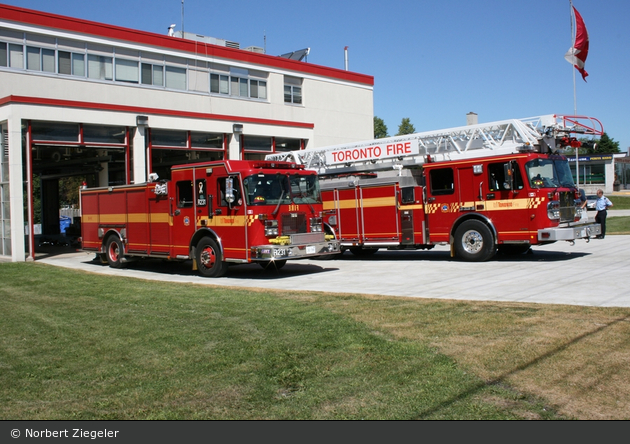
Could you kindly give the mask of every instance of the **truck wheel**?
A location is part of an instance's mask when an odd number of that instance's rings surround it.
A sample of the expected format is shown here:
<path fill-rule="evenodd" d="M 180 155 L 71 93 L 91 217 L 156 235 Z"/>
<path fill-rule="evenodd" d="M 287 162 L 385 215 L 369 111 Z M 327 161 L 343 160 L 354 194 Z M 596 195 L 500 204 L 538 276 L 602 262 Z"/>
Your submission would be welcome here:
<path fill-rule="evenodd" d="M 454 248 L 456 256 L 463 260 L 471 262 L 479 262 L 488 260 L 496 254 L 496 249 L 491 231 L 483 222 L 476 220 L 470 220 L 462 223 L 457 229 L 455 233 Z"/>
<path fill-rule="evenodd" d="M 221 250 L 215 240 L 209 237 L 204 237 L 199 242 L 196 249 L 196 255 L 197 267 L 201 275 L 205 277 L 221 277 L 225 275 L 229 265 L 223 261 Z"/>
<path fill-rule="evenodd" d="M 287 261 L 285 260 L 275 260 L 273 261 L 262 261 L 258 262 L 261 267 L 267 270 L 268 269 L 272 269 L 279 270 L 284 267 Z"/>
<path fill-rule="evenodd" d="M 105 255 L 108 263 L 110 267 L 115 268 L 123 268 L 124 264 L 123 263 L 124 250 L 121 239 L 114 235 L 113 235 L 108 238 L 106 245 L 106 251 Z"/>

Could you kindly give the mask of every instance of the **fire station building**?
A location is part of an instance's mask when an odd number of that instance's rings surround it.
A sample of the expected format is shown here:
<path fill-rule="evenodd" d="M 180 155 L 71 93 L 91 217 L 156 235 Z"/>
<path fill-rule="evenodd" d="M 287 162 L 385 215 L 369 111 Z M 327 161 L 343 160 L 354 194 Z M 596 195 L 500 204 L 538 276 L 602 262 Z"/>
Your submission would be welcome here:
<path fill-rule="evenodd" d="M 36 248 L 35 235 L 59 234 L 60 184 L 64 179 L 79 177 L 91 187 L 145 182 L 150 172 L 168 180 L 171 165 L 219 159 L 260 159 L 273 152 L 336 144 L 373 138 L 373 76 L 310 64 L 287 56 L 269 56 L 259 47 L 240 48 L 239 43 L 193 35 L 161 35 L 0 4 L 0 258 L 21 261 L 34 259 Z"/>

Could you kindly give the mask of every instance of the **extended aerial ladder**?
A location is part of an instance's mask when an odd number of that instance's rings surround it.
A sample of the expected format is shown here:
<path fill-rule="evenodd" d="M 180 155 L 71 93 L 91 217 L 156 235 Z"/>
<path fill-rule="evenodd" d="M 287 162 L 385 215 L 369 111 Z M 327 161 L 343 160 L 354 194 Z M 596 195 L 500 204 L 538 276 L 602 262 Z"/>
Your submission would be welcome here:
<path fill-rule="evenodd" d="M 336 175 L 417 167 L 427 162 L 468 159 L 506 154 L 522 151 L 549 152 L 553 153 L 565 146 L 578 147 L 582 144 L 575 136 L 602 136 L 603 127 L 600 121 L 591 117 L 575 116 L 544 115 L 536 117 L 498 121 L 452 128 L 330 146 L 325 147 L 276 153 L 266 156 L 266 160 L 289 161 L 304 164 L 306 168 L 316 170 L 320 176 Z"/>

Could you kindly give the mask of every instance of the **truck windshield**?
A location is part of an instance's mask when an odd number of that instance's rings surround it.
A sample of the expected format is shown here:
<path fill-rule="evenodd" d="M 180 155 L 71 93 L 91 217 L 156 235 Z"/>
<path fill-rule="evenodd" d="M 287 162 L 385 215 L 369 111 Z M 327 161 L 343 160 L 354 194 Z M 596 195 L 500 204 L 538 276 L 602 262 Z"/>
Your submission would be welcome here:
<path fill-rule="evenodd" d="M 527 162 L 525 166 L 531 188 L 549 188 L 566 187 L 570 188 L 575 186 L 568 162 L 562 157 L 557 159 L 535 159 Z"/>
<path fill-rule="evenodd" d="M 276 205 L 279 203 L 312 204 L 321 202 L 321 198 L 318 179 L 316 175 L 310 175 L 264 174 L 257 174 L 245 178 L 244 183 L 245 194 L 248 205 Z"/>

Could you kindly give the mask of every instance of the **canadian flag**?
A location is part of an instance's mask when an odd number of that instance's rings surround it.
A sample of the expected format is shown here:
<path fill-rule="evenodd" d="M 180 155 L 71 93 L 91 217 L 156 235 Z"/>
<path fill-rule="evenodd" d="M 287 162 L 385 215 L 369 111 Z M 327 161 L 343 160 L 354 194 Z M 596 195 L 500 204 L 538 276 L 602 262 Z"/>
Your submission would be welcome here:
<path fill-rule="evenodd" d="M 584 81 L 588 75 L 584 68 L 589 49 L 589 38 L 587 30 L 583 20 L 576 8 L 572 6 L 575 18 L 576 31 L 573 45 L 565 55 L 565 59 L 575 67 L 581 74 Z"/>

